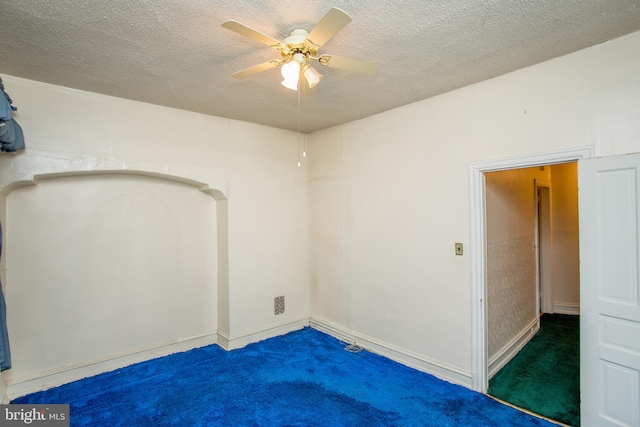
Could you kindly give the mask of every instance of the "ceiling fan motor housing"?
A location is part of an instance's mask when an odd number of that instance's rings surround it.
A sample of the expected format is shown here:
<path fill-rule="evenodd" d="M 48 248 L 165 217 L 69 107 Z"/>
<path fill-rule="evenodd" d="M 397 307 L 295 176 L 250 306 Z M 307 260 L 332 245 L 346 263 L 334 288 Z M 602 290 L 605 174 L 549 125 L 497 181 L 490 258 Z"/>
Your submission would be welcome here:
<path fill-rule="evenodd" d="M 311 41 L 307 39 L 309 34 L 306 30 L 300 29 L 296 29 L 291 31 L 289 36 L 283 40 L 281 52 L 285 63 L 293 59 L 302 64 L 306 64 L 310 58 L 314 60 L 317 55 L 318 47 Z"/>
<path fill-rule="evenodd" d="M 302 48 L 304 45 L 304 41 L 307 39 L 308 33 L 306 30 L 300 29 L 296 29 L 291 31 L 289 36 L 283 40 L 285 45 L 294 47 L 298 47 Z"/>

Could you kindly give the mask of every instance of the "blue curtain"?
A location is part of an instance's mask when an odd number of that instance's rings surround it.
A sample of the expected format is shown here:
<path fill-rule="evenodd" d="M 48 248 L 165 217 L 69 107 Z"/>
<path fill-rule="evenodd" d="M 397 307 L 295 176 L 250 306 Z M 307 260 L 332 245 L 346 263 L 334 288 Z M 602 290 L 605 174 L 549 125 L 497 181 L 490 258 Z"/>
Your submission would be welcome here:
<path fill-rule="evenodd" d="M 6 305 L 3 291 L 2 290 L 2 284 L 0 281 L 0 372 L 10 368 L 11 368 L 11 359 L 8 335 L 6 319 Z M 2 227 L 0 222 L 0 257 L 2 252 Z"/>

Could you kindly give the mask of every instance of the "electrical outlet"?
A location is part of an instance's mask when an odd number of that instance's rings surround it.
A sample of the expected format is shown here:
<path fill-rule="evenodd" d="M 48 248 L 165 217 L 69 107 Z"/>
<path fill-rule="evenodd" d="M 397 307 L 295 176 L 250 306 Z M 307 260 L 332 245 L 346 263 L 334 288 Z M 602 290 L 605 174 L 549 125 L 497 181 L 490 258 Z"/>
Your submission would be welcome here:
<path fill-rule="evenodd" d="M 455 254 L 458 255 L 463 255 L 463 244 L 461 243 L 455 243 Z"/>

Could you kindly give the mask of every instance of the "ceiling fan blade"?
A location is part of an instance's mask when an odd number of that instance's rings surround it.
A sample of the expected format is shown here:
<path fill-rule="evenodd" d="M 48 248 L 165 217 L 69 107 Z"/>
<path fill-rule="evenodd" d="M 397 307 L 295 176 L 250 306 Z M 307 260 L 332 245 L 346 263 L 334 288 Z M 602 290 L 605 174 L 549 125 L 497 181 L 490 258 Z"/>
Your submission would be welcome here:
<path fill-rule="evenodd" d="M 256 65 L 240 71 L 233 73 L 232 76 L 238 79 L 242 79 L 267 70 L 278 66 L 279 65 L 277 61 L 270 61 L 260 64 Z"/>
<path fill-rule="evenodd" d="M 222 26 L 243 36 L 254 40 L 271 47 L 275 47 L 281 43 L 277 40 L 260 32 L 249 27 L 234 20 L 223 22 Z"/>
<path fill-rule="evenodd" d="M 334 55 L 322 55 L 320 58 L 320 63 L 329 67 L 342 69 L 372 75 L 377 73 L 379 67 L 378 63 Z"/>
<path fill-rule="evenodd" d="M 352 18 L 345 12 L 337 8 L 332 8 L 316 25 L 313 30 L 309 33 L 308 38 L 311 42 L 318 46 L 322 46 L 339 31 L 351 22 Z"/>

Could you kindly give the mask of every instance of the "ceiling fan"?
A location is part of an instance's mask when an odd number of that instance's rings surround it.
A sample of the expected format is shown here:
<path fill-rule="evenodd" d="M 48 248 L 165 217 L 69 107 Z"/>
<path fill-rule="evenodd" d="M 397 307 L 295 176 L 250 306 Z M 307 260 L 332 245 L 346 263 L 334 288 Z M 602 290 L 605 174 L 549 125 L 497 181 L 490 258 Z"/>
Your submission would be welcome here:
<path fill-rule="evenodd" d="M 281 73 L 284 79 L 281 84 L 292 90 L 297 90 L 302 81 L 306 81 L 309 88 L 313 88 L 319 83 L 323 76 L 309 64 L 313 61 L 317 61 L 320 65 L 368 74 L 376 74 L 379 65 L 374 62 L 367 61 L 329 54 L 320 54 L 319 49 L 339 31 L 347 25 L 352 19 L 347 13 L 337 8 L 332 8 L 316 25 L 309 33 L 303 29 L 294 29 L 282 42 L 275 39 L 236 21 L 232 20 L 224 22 L 222 26 L 243 36 L 257 41 L 280 51 L 281 57 L 237 72 L 231 75 L 239 80 L 276 67 L 281 67 Z"/>

